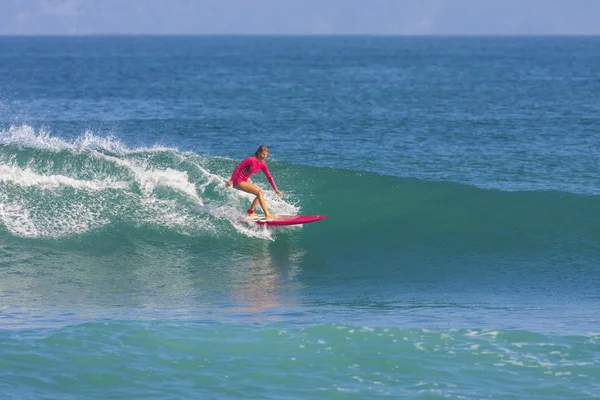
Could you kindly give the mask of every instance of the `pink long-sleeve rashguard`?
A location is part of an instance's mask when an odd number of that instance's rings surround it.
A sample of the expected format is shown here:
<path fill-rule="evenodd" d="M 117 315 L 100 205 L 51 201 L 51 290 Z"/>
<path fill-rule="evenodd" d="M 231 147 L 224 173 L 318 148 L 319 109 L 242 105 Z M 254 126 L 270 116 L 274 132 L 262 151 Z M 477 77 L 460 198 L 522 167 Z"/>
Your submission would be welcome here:
<path fill-rule="evenodd" d="M 243 161 L 237 166 L 232 175 L 231 180 L 234 186 L 241 182 L 245 182 L 249 180 L 250 176 L 256 173 L 262 169 L 269 182 L 275 191 L 277 190 L 274 180 L 268 169 L 267 165 L 265 161 L 259 161 L 255 156 L 250 156 Z"/>

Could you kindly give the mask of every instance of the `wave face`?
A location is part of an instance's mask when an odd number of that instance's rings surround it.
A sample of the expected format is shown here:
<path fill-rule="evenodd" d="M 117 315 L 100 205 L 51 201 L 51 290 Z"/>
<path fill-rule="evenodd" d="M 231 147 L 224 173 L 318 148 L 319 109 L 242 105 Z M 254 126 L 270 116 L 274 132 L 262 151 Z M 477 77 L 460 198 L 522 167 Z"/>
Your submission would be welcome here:
<path fill-rule="evenodd" d="M 204 156 L 167 147 L 128 148 L 115 138 L 99 137 L 88 131 L 70 142 L 24 125 L 0 133 L 0 149 L 1 219 L 6 232 L 14 236 L 55 238 L 83 234 L 112 226 L 149 229 L 194 236 L 214 233 L 221 222 L 226 221 L 236 226 L 252 196 L 224 187 L 236 161 L 218 157 Z M 418 244 L 453 244 L 471 249 L 508 250 L 519 248 L 534 250 L 552 244 L 565 246 L 579 244 L 584 248 L 600 238 L 600 230 L 593 222 L 600 214 L 597 196 L 555 191 L 507 191 L 483 189 L 461 184 L 403 179 L 358 171 L 293 165 L 274 161 L 280 183 L 286 190 L 286 200 L 281 200 L 272 194 L 262 175 L 255 178 L 264 187 L 269 203 L 278 214 L 312 213 L 331 214 L 330 228 L 318 232 L 339 231 L 337 240 L 350 240 L 358 232 L 369 232 L 369 237 L 357 237 L 384 246 L 386 237 L 400 246 Z"/>

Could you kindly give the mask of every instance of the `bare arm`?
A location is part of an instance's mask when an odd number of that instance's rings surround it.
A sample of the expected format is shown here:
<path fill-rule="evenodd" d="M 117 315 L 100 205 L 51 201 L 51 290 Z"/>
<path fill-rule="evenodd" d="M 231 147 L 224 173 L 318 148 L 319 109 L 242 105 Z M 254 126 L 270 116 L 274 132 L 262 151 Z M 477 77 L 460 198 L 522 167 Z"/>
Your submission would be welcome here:
<path fill-rule="evenodd" d="M 264 163 L 263 170 L 264 173 L 267 178 L 267 179 L 273 188 L 276 193 L 280 196 L 282 196 L 282 194 L 278 189 L 270 172 L 266 163 Z"/>

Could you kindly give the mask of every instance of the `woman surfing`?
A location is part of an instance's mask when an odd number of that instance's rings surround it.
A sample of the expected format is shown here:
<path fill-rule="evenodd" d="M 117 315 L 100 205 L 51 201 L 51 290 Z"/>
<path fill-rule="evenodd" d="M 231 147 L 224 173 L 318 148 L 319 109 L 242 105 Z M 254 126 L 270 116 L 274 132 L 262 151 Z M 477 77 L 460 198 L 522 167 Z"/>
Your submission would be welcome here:
<path fill-rule="evenodd" d="M 263 171 L 277 195 L 282 196 L 282 194 L 277 188 L 272 176 L 269 171 L 265 160 L 269 153 L 267 146 L 261 144 L 253 155 L 247 158 L 236 167 L 230 179 L 225 185 L 232 186 L 236 189 L 252 194 L 256 196 L 247 212 L 247 216 L 252 216 L 257 205 L 259 202 L 267 220 L 278 218 L 277 215 L 269 213 L 264 197 L 264 193 L 260 188 L 249 181 L 250 176 L 261 170 Z"/>

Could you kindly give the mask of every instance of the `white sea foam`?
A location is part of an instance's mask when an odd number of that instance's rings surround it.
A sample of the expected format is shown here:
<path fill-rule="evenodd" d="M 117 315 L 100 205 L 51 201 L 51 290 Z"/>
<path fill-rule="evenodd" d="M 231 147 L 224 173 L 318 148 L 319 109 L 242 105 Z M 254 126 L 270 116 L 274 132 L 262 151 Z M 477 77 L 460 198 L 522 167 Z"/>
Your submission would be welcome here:
<path fill-rule="evenodd" d="M 30 187 L 34 186 L 43 189 L 54 189 L 62 186 L 77 189 L 95 190 L 116 189 L 124 189 L 130 186 L 128 182 L 109 180 L 96 180 L 90 181 L 75 179 L 67 176 L 59 175 L 45 175 L 37 173 L 29 168 L 22 169 L 15 166 L 0 164 L 0 182 L 8 182 L 23 187 Z"/>
<path fill-rule="evenodd" d="M 56 151 L 65 149 L 80 150 L 105 150 L 115 152 L 122 154 L 132 154 L 144 152 L 178 151 L 178 149 L 169 147 L 158 146 L 144 147 L 140 147 L 132 149 L 127 147 L 118 139 L 112 136 L 98 136 L 91 131 L 87 130 L 81 135 L 70 141 L 56 136 L 52 136 L 49 132 L 42 128 L 37 130 L 29 125 L 24 124 L 19 126 L 10 126 L 8 130 L 0 130 L 0 144 L 9 145 L 15 145 L 28 148 L 41 149 L 52 151 Z"/>
<path fill-rule="evenodd" d="M 20 199 L 14 200 L 10 198 L 6 193 L 0 193 L 0 220 L 5 228 L 10 232 L 16 236 L 27 237 L 57 237 L 83 233 L 109 223 L 109 220 L 87 206 L 77 202 L 68 203 L 68 208 L 64 207 L 44 212 L 23 203 L 19 203 Z"/>

